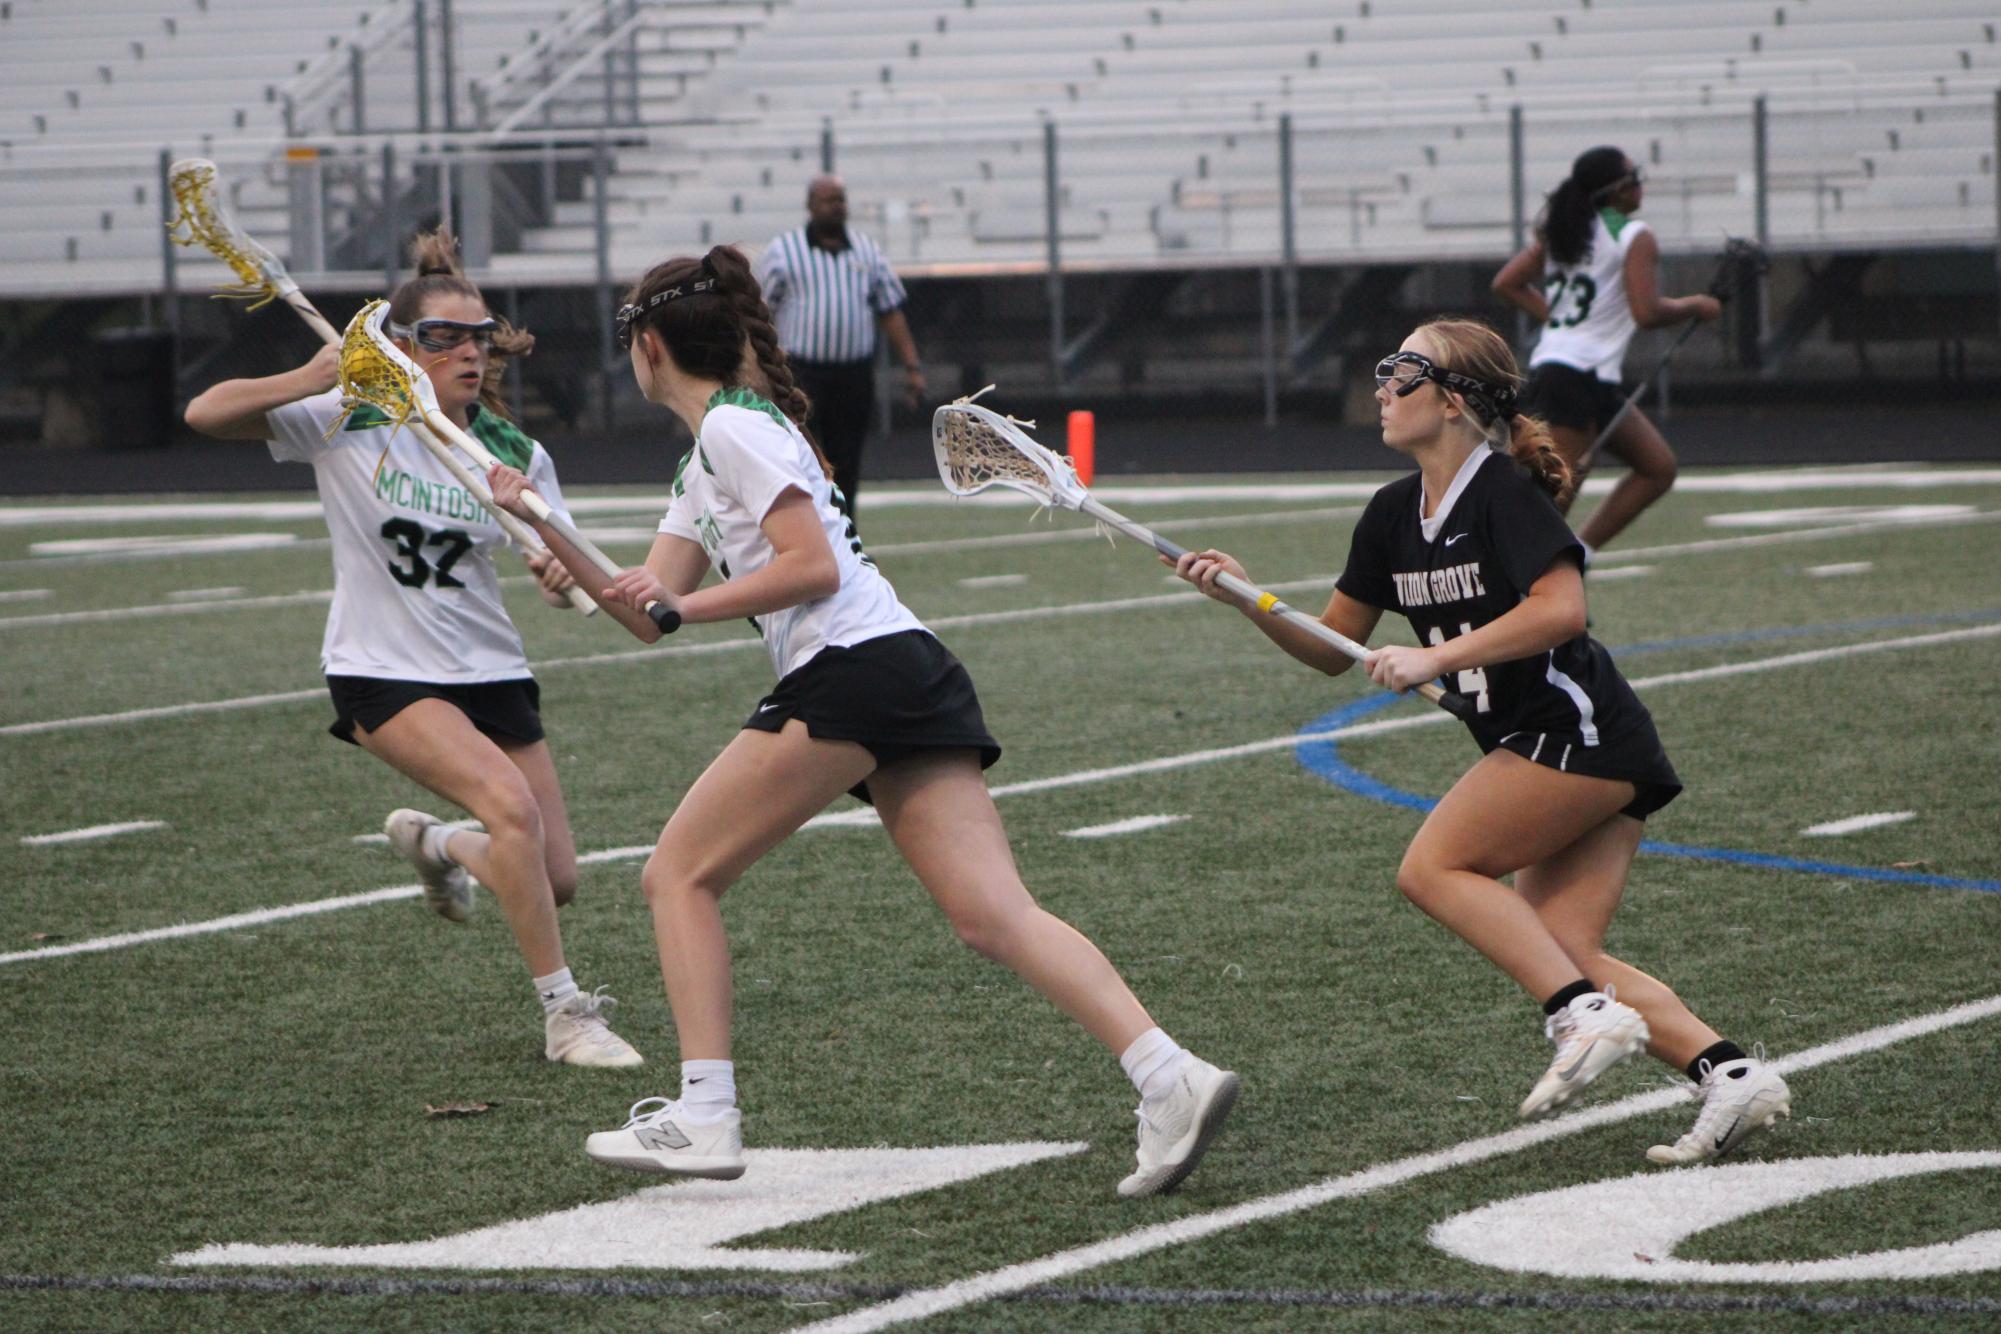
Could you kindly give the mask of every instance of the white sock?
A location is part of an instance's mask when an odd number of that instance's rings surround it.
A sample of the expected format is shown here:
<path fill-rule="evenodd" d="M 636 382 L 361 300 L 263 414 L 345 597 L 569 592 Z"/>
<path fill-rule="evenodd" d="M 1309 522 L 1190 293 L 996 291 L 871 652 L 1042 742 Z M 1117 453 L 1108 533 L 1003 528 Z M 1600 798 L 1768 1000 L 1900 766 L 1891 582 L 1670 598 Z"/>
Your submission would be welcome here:
<path fill-rule="evenodd" d="M 1120 1057 L 1121 1066 L 1139 1093 L 1143 1101 L 1157 1097 L 1168 1091 L 1176 1074 L 1190 1054 L 1177 1044 L 1160 1027 L 1154 1027 L 1137 1038 Z"/>
<path fill-rule="evenodd" d="M 566 966 L 549 975 L 534 978 L 533 982 L 546 1014 L 552 1013 L 566 1000 L 579 992 L 570 968 Z"/>
<path fill-rule="evenodd" d="M 728 1060 L 686 1060 L 681 1063 L 682 1082 L 679 1100 L 691 1120 L 700 1123 L 717 1121 L 737 1104 L 733 1062 Z"/>
<path fill-rule="evenodd" d="M 455 862 L 447 850 L 446 844 L 451 835 L 457 831 L 445 823 L 436 823 L 427 828 L 422 836 L 420 843 L 421 851 L 431 859 Z"/>

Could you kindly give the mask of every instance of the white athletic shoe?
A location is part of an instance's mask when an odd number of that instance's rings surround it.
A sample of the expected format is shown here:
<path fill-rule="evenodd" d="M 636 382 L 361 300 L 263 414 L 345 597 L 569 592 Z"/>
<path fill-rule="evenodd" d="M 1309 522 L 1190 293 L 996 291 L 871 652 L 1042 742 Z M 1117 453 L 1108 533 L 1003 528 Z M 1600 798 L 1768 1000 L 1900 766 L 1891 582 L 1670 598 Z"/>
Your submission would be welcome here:
<path fill-rule="evenodd" d="M 1117 1193 L 1132 1199 L 1170 1191 L 1192 1172 L 1230 1112 L 1239 1093 L 1239 1077 L 1191 1055 L 1183 1063 L 1169 1091 L 1158 1098 L 1142 1100 L 1138 1110 L 1137 1169 L 1118 1184 Z"/>
<path fill-rule="evenodd" d="M 411 862 L 419 872 L 426 904 L 437 914 L 452 922 L 463 923 L 470 917 L 476 904 L 473 883 L 465 869 L 448 859 L 434 858 L 424 853 L 423 844 L 427 831 L 442 822 L 427 813 L 407 808 L 392 811 L 385 821 L 384 832 L 392 849 Z"/>
<path fill-rule="evenodd" d="M 605 1068 L 629 1068 L 643 1065 L 643 1057 L 624 1040 L 610 1030 L 602 1012 L 618 1003 L 601 987 L 594 993 L 576 992 L 547 1014 L 545 1055 L 548 1060 L 581 1066 Z"/>
<path fill-rule="evenodd" d="M 1545 1033 L 1556 1046 L 1555 1057 L 1519 1109 L 1522 1118 L 1540 1117 L 1571 1099 L 1612 1066 L 1642 1048 L 1650 1037 L 1647 1023 L 1637 1011 L 1617 1001 L 1610 990 L 1581 995 L 1546 1020 Z"/>
<path fill-rule="evenodd" d="M 1706 1068 L 1697 1090 L 1704 1103 L 1692 1129 L 1670 1145 L 1654 1145 L 1645 1155 L 1653 1163 L 1665 1165 L 1687 1165 L 1717 1158 L 1731 1151 L 1757 1130 L 1773 1126 L 1780 1117 L 1790 1117 L 1790 1091 L 1784 1080 L 1760 1059 L 1745 1058 Z"/>
<path fill-rule="evenodd" d="M 617 1130 L 592 1133 L 586 1138 L 586 1154 L 597 1162 L 641 1172 L 734 1181 L 744 1174 L 740 1111 L 731 1107 L 720 1121 L 697 1124 L 689 1121 L 680 1102 L 654 1096 L 632 1105 L 626 1125 Z"/>

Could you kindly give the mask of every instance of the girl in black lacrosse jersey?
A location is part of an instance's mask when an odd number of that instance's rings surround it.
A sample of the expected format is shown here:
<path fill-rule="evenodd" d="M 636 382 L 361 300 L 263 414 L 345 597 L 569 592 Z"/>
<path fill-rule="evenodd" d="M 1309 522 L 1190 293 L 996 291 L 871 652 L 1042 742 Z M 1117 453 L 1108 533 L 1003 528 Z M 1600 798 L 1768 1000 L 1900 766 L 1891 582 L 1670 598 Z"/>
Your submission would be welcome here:
<path fill-rule="evenodd" d="M 1378 491 L 1355 528 L 1347 566 L 1321 619 L 1331 628 L 1364 643 L 1386 609 L 1406 616 L 1423 645 L 1377 648 L 1366 661 L 1371 679 L 1399 692 L 1441 677 L 1473 704 L 1468 726 L 1485 755 L 1442 798 L 1411 843 L 1397 876 L 1401 892 L 1506 972 L 1543 1005 L 1556 1057 L 1520 1108 L 1526 1118 L 1554 1110 L 1639 1046 L 1700 1082 L 1704 1106 L 1692 1131 L 1647 1154 L 1656 1163 L 1689 1163 L 1716 1157 L 1789 1110 L 1789 1092 L 1778 1074 L 1702 1023 L 1665 984 L 1604 952 L 1602 940 L 1641 840 L 1644 819 L 1676 797 L 1681 787 L 1646 710 L 1585 626 L 1581 547 L 1555 507 L 1571 476 L 1542 423 L 1515 412 L 1516 364 L 1501 336 L 1477 321 L 1439 320 L 1420 327 L 1376 371 L 1384 442 L 1418 462 L 1419 471 Z M 1331 676 L 1353 661 L 1219 587 L 1220 572 L 1247 577 L 1233 557 L 1210 549 L 1181 556 L 1176 572 L 1219 600 L 1240 606 L 1281 648 Z"/>

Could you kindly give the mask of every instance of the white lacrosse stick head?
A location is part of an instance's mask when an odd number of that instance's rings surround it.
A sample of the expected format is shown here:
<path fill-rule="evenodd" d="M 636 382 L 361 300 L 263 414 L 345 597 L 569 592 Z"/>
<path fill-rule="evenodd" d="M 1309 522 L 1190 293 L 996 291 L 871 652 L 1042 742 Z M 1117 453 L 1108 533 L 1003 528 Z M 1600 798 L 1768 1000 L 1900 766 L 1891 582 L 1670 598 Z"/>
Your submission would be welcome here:
<path fill-rule="evenodd" d="M 350 412 L 363 404 L 376 408 L 398 425 L 415 415 L 439 412 L 435 389 L 424 369 L 392 341 L 386 329 L 390 303 L 378 298 L 363 306 L 348 323 L 342 339 L 339 368 L 343 405 Z"/>
<path fill-rule="evenodd" d="M 1019 491 L 1045 504 L 1077 511 L 1089 496 L 1069 460 L 1033 440 L 1016 421 L 979 405 L 963 400 L 938 407 L 934 413 L 932 435 L 935 457 L 944 486 L 956 496 L 971 496 L 996 485 Z"/>
<path fill-rule="evenodd" d="M 191 158 L 174 162 L 169 169 L 169 187 L 178 207 L 177 215 L 167 224 L 171 238 L 181 246 L 200 246 L 228 265 L 237 277 L 238 287 L 225 289 L 220 295 L 252 300 L 252 310 L 280 298 L 296 286 L 276 256 L 244 231 L 221 197 L 217 165 L 207 159 Z"/>

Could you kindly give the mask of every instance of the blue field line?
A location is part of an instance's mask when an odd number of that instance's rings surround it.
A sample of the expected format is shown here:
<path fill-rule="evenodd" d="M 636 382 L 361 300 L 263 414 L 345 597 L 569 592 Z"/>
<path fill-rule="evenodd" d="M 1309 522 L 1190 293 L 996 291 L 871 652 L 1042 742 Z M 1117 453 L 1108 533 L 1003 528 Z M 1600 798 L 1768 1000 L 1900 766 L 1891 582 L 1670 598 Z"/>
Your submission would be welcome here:
<path fill-rule="evenodd" d="M 1644 840 L 1639 850 L 1650 854 L 1752 866 L 1767 869 L 2001 894 L 2001 880 L 1956 878 L 1902 870 L 1849 865 L 1722 848 L 1709 848 Z M 1904 628 L 1933 622 L 2001 620 L 2001 609 L 1976 612 L 1902 616 L 1861 621 L 1735 632 L 1634 644 L 1617 649 L 1617 658 L 1683 648 L 1801 637 L 1843 631 Z M 1354 767 L 1342 758 L 1338 741 L 1319 741 L 1298 746 L 1294 753 L 1302 766 L 1346 791 L 1380 802 L 1427 813 L 1435 807 L 1436 799 L 1396 788 Z M 1349 726 L 1406 698 L 1379 691 L 1307 722 L 1300 730 L 1302 734 L 1327 732 Z"/>

